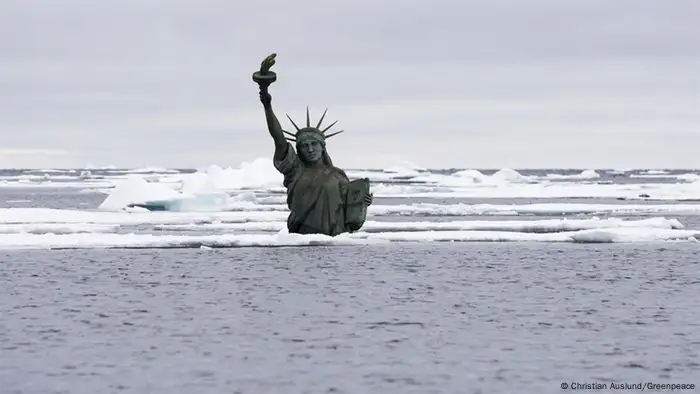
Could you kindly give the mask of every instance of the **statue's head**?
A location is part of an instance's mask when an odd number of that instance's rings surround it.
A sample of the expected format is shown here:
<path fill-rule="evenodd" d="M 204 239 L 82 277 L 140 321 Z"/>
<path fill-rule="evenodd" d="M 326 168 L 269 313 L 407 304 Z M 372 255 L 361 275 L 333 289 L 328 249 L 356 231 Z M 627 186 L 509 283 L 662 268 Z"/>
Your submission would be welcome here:
<path fill-rule="evenodd" d="M 287 140 L 295 142 L 297 151 L 304 162 L 309 164 L 314 163 L 325 158 L 326 164 L 331 164 L 330 159 L 326 151 L 326 139 L 343 132 L 343 130 L 326 135 L 325 132 L 338 122 L 336 121 L 321 131 L 320 127 L 327 111 L 324 112 L 315 128 L 310 125 L 309 111 L 307 106 L 306 127 L 299 128 L 291 118 L 287 115 L 288 118 L 297 131 L 296 134 L 284 131 L 288 135 Z"/>
<path fill-rule="evenodd" d="M 311 127 L 306 127 L 299 130 L 296 134 L 296 149 L 301 156 L 303 161 L 310 163 L 314 163 L 321 159 L 325 150 L 325 140 L 324 136 L 319 129 Z"/>

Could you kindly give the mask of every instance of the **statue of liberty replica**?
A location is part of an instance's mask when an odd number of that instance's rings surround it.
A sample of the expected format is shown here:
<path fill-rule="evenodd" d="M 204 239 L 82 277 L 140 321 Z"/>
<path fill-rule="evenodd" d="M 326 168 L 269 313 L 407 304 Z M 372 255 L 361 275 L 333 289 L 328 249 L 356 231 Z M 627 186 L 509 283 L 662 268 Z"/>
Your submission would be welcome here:
<path fill-rule="evenodd" d="M 290 233 L 303 234 L 323 234 L 331 236 L 359 230 L 365 222 L 367 207 L 372 203 L 373 197 L 369 190 L 369 182 L 368 178 L 350 181 L 345 172 L 334 166 L 327 150 L 326 140 L 344 131 L 328 132 L 337 122 L 321 129 L 327 108 L 315 126 L 311 125 L 308 106 L 306 110 L 306 126 L 301 128 L 287 115 L 296 133 L 283 130 L 272 108 L 272 97 L 268 91 L 269 86 L 277 80 L 277 74 L 269 69 L 276 63 L 274 53 L 264 59 L 258 72 L 253 73 L 253 80 L 259 85 L 261 101 L 264 109 L 268 130 L 274 142 L 275 148 L 273 159 L 274 166 L 284 177 L 283 184 L 287 190 L 287 205 L 290 211 L 287 221 L 287 227 Z"/>

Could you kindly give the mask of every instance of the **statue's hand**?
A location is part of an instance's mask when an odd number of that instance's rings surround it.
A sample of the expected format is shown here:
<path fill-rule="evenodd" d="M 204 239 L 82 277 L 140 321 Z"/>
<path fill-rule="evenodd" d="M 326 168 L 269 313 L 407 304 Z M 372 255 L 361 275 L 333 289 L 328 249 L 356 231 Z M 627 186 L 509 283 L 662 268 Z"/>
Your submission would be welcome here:
<path fill-rule="evenodd" d="M 366 195 L 365 193 L 364 201 L 367 206 L 369 206 L 372 204 L 373 200 L 373 194 L 369 193 L 367 193 Z"/>

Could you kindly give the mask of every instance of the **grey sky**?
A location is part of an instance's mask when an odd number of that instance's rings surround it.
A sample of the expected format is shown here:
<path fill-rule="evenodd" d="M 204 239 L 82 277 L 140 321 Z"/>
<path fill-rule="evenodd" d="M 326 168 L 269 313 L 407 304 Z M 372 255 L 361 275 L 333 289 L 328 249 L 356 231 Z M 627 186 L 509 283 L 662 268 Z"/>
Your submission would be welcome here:
<path fill-rule="evenodd" d="M 329 106 L 328 118 L 347 131 L 329 141 L 329 150 L 336 164 L 346 167 L 382 167 L 406 160 L 427 167 L 700 167 L 700 2 L 693 0 L 540 0 L 422 1 L 318 0 L 242 2 L 226 0 L 72 0 L 52 1 L 6 0 L 0 3 L 0 167 L 43 167 L 96 165 L 193 167 L 214 164 L 227 166 L 271 155 L 273 149 L 251 75 L 266 54 L 277 51 L 279 81 L 272 86 L 273 104 L 282 121 L 285 112 L 300 120 L 308 104 L 314 120 Z"/>

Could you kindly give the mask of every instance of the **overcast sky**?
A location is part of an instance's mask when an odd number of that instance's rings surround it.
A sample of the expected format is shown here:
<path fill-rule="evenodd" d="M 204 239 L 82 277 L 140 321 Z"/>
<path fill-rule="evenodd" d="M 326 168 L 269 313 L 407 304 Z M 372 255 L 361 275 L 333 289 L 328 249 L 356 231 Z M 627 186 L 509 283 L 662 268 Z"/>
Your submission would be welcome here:
<path fill-rule="evenodd" d="M 329 140 L 328 149 L 337 166 L 353 168 L 390 166 L 405 160 L 426 167 L 492 168 L 572 167 L 577 168 L 700 167 L 700 1 L 694 0 L 296 0 L 237 1 L 227 0 L 3 0 L 0 4 L 0 167 L 78 167 L 86 165 L 197 167 L 213 164 L 232 167 L 259 157 L 272 157 L 273 149 L 252 75 L 266 55 L 276 51 L 278 80 L 271 88 L 273 104 L 284 127 L 291 129 L 284 112 L 301 121 L 307 104 L 315 121 L 328 106 L 328 119 L 347 132 Z"/>

